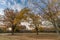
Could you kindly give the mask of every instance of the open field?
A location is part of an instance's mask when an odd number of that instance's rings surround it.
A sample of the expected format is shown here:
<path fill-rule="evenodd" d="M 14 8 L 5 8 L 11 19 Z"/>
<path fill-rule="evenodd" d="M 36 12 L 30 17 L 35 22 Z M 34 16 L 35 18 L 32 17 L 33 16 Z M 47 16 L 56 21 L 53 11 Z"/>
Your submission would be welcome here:
<path fill-rule="evenodd" d="M 3 34 L 5 33 L 0 33 L 0 40 L 60 40 L 59 37 L 60 39 L 60 34 L 58 37 L 56 33 L 41 33 L 38 35 L 37 35 L 34 33 L 15 33 L 15 35 L 10 35 L 12 34 L 8 33 Z"/>

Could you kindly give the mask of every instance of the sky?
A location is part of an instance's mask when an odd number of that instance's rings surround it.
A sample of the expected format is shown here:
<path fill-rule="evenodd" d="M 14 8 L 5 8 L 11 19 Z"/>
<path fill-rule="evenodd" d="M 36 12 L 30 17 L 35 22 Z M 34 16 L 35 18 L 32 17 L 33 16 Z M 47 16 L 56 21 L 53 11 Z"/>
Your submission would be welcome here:
<path fill-rule="evenodd" d="M 29 8 L 32 8 L 32 10 L 38 6 L 33 5 L 32 3 L 34 2 L 37 2 L 38 3 L 38 2 L 42 2 L 40 0 L 0 0 L 0 14 L 3 15 L 4 12 L 3 11 L 4 9 L 8 8 L 20 11 L 22 8 L 24 8 L 24 7 L 29 7 Z M 36 11 L 38 12 L 40 12 L 38 8 L 36 10 L 34 10 L 36 14 Z M 40 4 L 42 7 L 45 7 L 46 6 L 41 3 Z M 46 1 L 46 0 L 45 1 Z M 29 2 L 28 1 L 29 1 Z M 30 3 L 29 3 L 30 2 Z"/>
<path fill-rule="evenodd" d="M 3 11 L 4 9 L 9 8 L 16 10 L 17 9 L 19 11 L 23 8 L 27 6 L 27 0 L 0 0 L 0 13 L 2 16 L 4 12 Z"/>

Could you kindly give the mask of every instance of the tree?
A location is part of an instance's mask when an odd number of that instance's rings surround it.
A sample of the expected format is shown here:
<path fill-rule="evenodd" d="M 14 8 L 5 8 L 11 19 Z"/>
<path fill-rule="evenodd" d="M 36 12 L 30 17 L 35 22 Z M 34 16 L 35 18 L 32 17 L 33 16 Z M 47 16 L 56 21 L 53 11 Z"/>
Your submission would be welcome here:
<path fill-rule="evenodd" d="M 9 9 L 8 8 L 4 10 L 4 14 L 5 18 L 4 17 L 6 23 L 7 21 L 7 24 L 11 24 L 10 27 L 11 25 L 12 29 L 12 36 L 14 34 L 14 30 L 16 26 L 16 25 L 13 24 L 14 22 L 15 17 L 16 19 L 16 13 L 13 11 L 15 10 Z M 9 25 L 7 25 L 8 26 L 9 28 Z"/>
<path fill-rule="evenodd" d="M 35 7 L 34 7 L 34 10 L 38 9 L 40 12 L 39 13 L 42 14 L 41 16 L 42 16 L 42 17 L 44 20 L 47 20 L 50 21 L 54 26 L 56 30 L 57 34 L 60 32 L 58 30 L 59 28 L 58 27 L 57 21 L 59 18 L 58 18 L 58 14 L 60 12 L 60 3 L 59 3 L 59 0 L 46 0 L 46 1 L 45 0 L 40 0 L 40 2 L 39 1 L 37 2 L 36 1 L 33 2 L 29 0 L 29 3 L 33 4 Z M 44 6 L 42 6 L 43 4 Z M 42 3 L 42 4 L 41 3 Z M 41 5 L 40 4 L 41 4 Z"/>
<path fill-rule="evenodd" d="M 27 14 L 29 10 L 28 8 L 25 8 L 23 9 L 19 12 L 15 13 L 17 12 L 13 12 L 15 11 L 11 9 L 5 9 L 4 11 L 5 21 L 7 21 L 7 23 L 11 24 L 12 30 L 12 35 L 14 35 L 14 33 L 16 26 L 20 21 L 21 19 L 26 18 L 25 14 Z M 9 26 L 9 25 L 8 24 L 8 26 Z"/>
<path fill-rule="evenodd" d="M 38 31 L 39 24 L 41 24 L 40 18 L 41 20 L 40 15 L 39 17 L 36 13 L 35 15 L 32 11 L 32 13 L 29 13 L 28 15 L 32 20 L 33 25 L 34 24 L 37 35 L 39 34 L 39 29 Z"/>
<path fill-rule="evenodd" d="M 52 23 L 55 28 L 55 29 L 58 35 L 59 33 L 59 27 L 57 21 L 59 20 L 58 16 L 58 12 L 60 12 L 59 10 L 59 6 L 60 6 L 55 0 L 55 2 L 53 0 L 51 4 L 49 1 L 48 1 L 49 2 L 46 9 L 42 9 L 44 10 L 44 13 L 43 18 L 44 18 Z M 55 3 L 57 3 L 58 4 L 57 7 Z"/>

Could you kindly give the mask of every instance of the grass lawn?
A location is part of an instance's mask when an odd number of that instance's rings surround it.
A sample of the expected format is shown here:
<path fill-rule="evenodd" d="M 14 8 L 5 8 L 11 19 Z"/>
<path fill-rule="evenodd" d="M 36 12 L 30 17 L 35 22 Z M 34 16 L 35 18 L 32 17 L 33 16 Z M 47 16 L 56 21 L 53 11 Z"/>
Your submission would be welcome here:
<path fill-rule="evenodd" d="M 0 40 L 60 40 L 59 37 L 60 39 L 60 35 L 58 36 L 57 37 L 56 33 L 41 33 L 38 35 L 37 35 L 34 33 L 15 33 L 15 35 L 11 35 L 10 33 L 0 33 Z"/>

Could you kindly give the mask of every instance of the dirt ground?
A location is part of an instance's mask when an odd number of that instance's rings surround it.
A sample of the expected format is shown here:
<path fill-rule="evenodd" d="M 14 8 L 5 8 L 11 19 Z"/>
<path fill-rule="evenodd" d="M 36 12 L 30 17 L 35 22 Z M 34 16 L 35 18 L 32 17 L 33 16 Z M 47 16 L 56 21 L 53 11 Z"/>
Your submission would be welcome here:
<path fill-rule="evenodd" d="M 37 35 L 34 33 L 15 33 L 15 35 L 13 35 L 6 33 L 5 34 L 3 33 L 1 34 L 0 35 L 0 40 L 60 40 L 60 35 L 58 36 L 57 34 L 53 33 L 41 33 L 38 35 Z"/>

